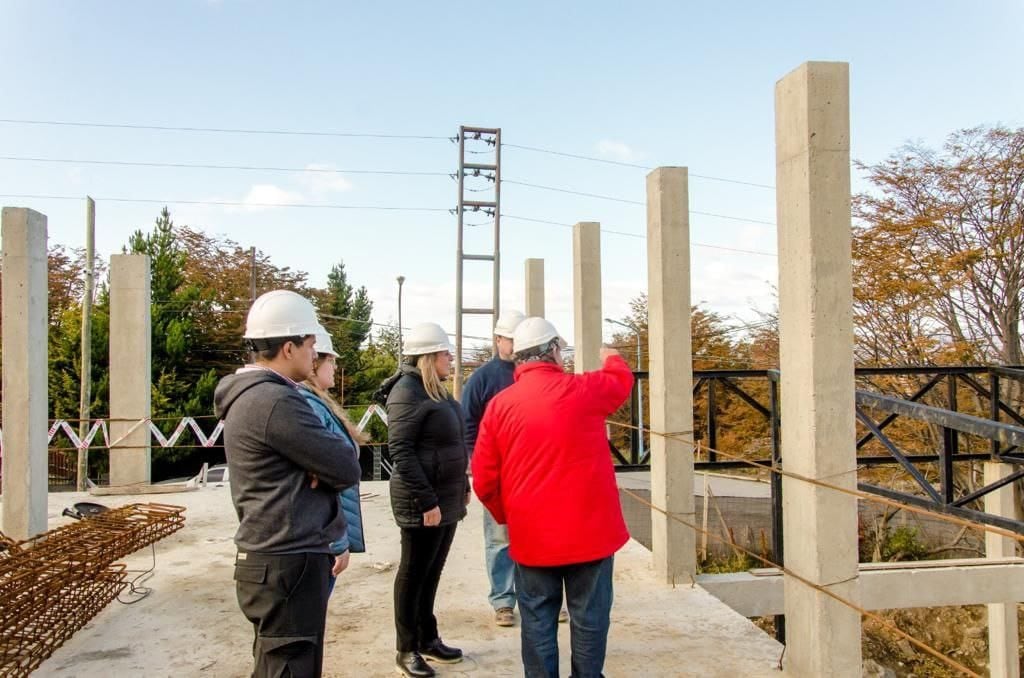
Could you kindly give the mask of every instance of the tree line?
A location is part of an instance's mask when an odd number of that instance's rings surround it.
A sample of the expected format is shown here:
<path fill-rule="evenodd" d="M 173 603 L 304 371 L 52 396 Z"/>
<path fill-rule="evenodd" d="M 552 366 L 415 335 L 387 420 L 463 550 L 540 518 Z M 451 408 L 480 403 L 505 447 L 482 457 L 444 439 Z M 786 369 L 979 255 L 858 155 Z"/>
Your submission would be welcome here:
<path fill-rule="evenodd" d="M 868 182 L 868 190 L 852 198 L 855 355 L 857 366 L 1022 365 L 1024 353 L 1021 336 L 1024 301 L 1024 129 L 995 126 L 959 130 L 949 135 L 939 150 L 917 143 L 907 144 L 877 164 L 856 163 Z M 778 367 L 778 324 L 775 310 L 752 323 L 738 323 L 705 308 L 693 307 L 692 324 L 693 369 L 774 369 Z M 721 389 L 716 392 L 719 448 L 751 458 L 767 458 L 770 447 L 768 422 L 733 393 Z M 888 431 L 906 452 L 933 453 L 941 444 L 941 432 L 934 427 L 900 418 Z M 861 381 L 857 386 L 908 399 L 928 378 L 910 375 Z M 640 295 L 623 321 L 639 329 L 641 344 L 647 344 L 647 299 Z M 988 418 L 987 405 L 974 390 L 961 386 L 959 410 Z M 695 439 L 707 442 L 706 390 L 695 395 Z M 615 342 L 631 364 L 636 365 L 636 332 L 615 335 Z M 1005 379 L 1000 397 L 1020 412 L 1022 385 Z M 749 379 L 741 385 L 762 404 L 768 404 L 767 383 Z M 948 395 L 943 388 L 922 399 L 944 409 Z M 613 442 L 623 448 L 628 447 L 629 430 L 613 427 Z M 988 442 L 964 437 L 961 444 L 975 451 L 988 451 Z M 877 442 L 871 442 L 861 453 L 885 453 Z M 616 417 L 628 421 L 627 406 Z M 966 477 L 963 484 L 970 486 L 976 479 Z M 648 368 L 645 350 L 641 369 Z"/>
<path fill-rule="evenodd" d="M 242 338 L 250 301 L 250 284 L 254 269 L 257 292 L 280 288 L 292 289 L 313 299 L 339 353 L 336 391 L 353 405 L 364 405 L 377 385 L 397 368 L 398 328 L 373 324 L 373 305 L 365 287 L 351 283 L 342 260 L 333 266 L 323 288 L 310 286 L 307 273 L 276 265 L 265 251 L 251 252 L 237 242 L 174 223 L 166 206 L 149 230 L 136 230 L 122 249 L 122 253 L 150 255 L 151 266 L 152 419 L 167 435 L 183 416 L 197 417 L 207 434 L 213 429 L 213 393 L 218 380 L 247 361 Z M 81 372 L 81 320 L 86 262 L 84 250 L 53 243 L 49 248 L 48 353 L 49 417 L 76 421 L 79 416 Z M 92 371 L 91 415 L 94 420 L 109 416 L 109 363 L 118 357 L 109 355 L 110 299 L 106 265 L 97 260 L 96 287 L 92 318 Z M 193 474 L 203 462 L 223 461 L 222 450 L 197 448 L 193 433 L 187 432 L 174 448 L 153 447 L 153 478 Z M 106 471 L 107 455 L 91 454 L 90 477 L 101 475 Z"/>

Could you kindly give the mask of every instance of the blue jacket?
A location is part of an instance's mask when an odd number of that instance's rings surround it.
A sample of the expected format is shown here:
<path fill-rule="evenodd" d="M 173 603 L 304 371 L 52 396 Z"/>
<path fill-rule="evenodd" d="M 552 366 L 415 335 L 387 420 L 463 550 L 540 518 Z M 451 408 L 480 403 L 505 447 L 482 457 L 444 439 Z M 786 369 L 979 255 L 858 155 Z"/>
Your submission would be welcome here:
<path fill-rule="evenodd" d="M 347 529 L 339 539 L 330 544 L 331 553 L 340 554 L 346 551 L 357 553 L 365 552 L 365 544 L 358 483 L 338 493 L 338 498 L 347 523 Z M 344 425 L 327 404 L 308 388 L 302 387 L 301 392 L 324 425 L 330 432 L 347 440 L 352 447 L 358 451 L 359 447 L 352 439 Z"/>
<path fill-rule="evenodd" d="M 472 374 L 462 391 L 462 402 L 466 423 L 466 444 L 471 456 L 477 438 L 480 424 L 490 400 L 501 391 L 514 384 L 515 363 L 495 356 Z"/>

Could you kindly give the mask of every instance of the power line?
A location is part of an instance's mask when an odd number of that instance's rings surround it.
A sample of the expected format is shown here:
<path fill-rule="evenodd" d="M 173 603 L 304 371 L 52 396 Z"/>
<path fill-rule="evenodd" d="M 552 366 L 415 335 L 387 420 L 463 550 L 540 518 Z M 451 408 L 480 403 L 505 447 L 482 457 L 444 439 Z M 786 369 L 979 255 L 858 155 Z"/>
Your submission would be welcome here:
<path fill-rule="evenodd" d="M 234 165 L 219 163 L 184 163 L 166 162 L 33 157 L 28 156 L 0 156 L 0 160 L 12 162 L 31 162 L 55 164 L 92 165 L 103 166 L 222 170 L 325 174 L 340 175 L 352 174 L 365 175 L 402 176 L 450 176 L 449 172 L 439 172 L 404 170 L 336 169 L 330 168 Z M 556 192 L 635 205 L 644 206 L 646 202 L 611 196 L 525 182 L 503 179 L 502 184 L 518 185 L 529 188 Z M 774 222 L 714 213 L 691 210 L 690 213 L 700 215 L 737 221 L 775 226 Z M 467 189 L 477 193 L 491 189 Z"/>
<path fill-rule="evenodd" d="M 406 211 L 437 212 L 447 212 L 448 208 L 401 206 L 363 205 L 351 205 L 320 203 L 275 203 L 205 200 L 171 199 L 134 198 L 114 197 L 92 197 L 97 201 L 131 203 L 165 204 L 179 204 L 213 206 L 282 208 L 332 209 L 351 210 Z M 49 195 L 41 194 L 0 194 L 0 198 L 36 199 L 45 200 L 81 200 L 82 196 Z"/>
<path fill-rule="evenodd" d="M 309 173 L 334 174 L 342 175 L 347 174 L 413 176 L 448 176 L 448 172 L 437 172 L 393 170 L 339 169 L 309 167 L 305 168 L 270 166 L 255 166 L 220 164 L 190 163 L 81 159 L 32 157 L 16 156 L 0 156 L 2 161 L 100 165 L 188 169 L 205 169 L 251 171 Z"/>
<path fill-rule="evenodd" d="M 254 129 L 151 125 L 118 123 L 101 123 L 74 121 L 35 120 L 27 119 L 0 119 L 0 123 L 10 124 L 118 129 L 183 132 L 224 133 L 235 134 L 272 135 L 326 137 L 427 140 L 448 140 L 449 136 L 433 135 L 320 131 L 269 129 Z"/>
<path fill-rule="evenodd" d="M 502 142 L 503 148 L 512 148 L 551 155 L 595 162 L 619 166 L 648 170 L 654 169 L 653 167 L 632 163 L 570 153 L 523 145 L 513 144 Z"/>
<path fill-rule="evenodd" d="M 506 179 L 502 178 L 501 183 L 506 184 L 517 185 L 530 188 L 545 190 L 575 195 L 600 199 L 617 202 L 634 205 L 645 206 L 645 202 L 622 198 L 573 190 L 536 184 Z"/>
<path fill-rule="evenodd" d="M 419 212 L 449 212 L 449 208 L 410 206 L 356 205 L 318 203 L 273 203 L 232 201 L 108 197 L 97 197 L 92 198 L 97 201 L 126 203 L 194 205 L 209 206 L 281 208 L 394 211 Z M 43 194 L 0 194 L 0 198 L 32 199 L 39 200 L 81 200 L 82 196 L 51 195 Z M 722 246 L 690 241 L 693 246 L 741 253 L 777 257 L 775 253 Z M 506 214 L 502 213 L 504 218 L 571 228 L 572 224 Z M 605 233 L 643 239 L 647 238 L 643 234 L 606 229 L 601 230 Z"/>
<path fill-rule="evenodd" d="M 653 170 L 655 167 L 577 154 L 569 153 L 536 147 L 512 144 L 502 142 L 503 148 L 513 148 L 563 157 L 645 170 Z M 761 188 L 775 190 L 775 186 L 771 185 L 701 174 L 688 173 L 689 177 Z"/>
<path fill-rule="evenodd" d="M 323 137 L 416 140 L 453 140 L 452 136 L 391 133 L 356 132 L 341 132 L 333 131 L 210 127 L 155 125 L 127 123 L 104 123 L 76 121 L 39 120 L 31 119 L 0 119 L 0 124 L 48 126 L 171 132 L 298 136 Z M 650 166 L 524 145 L 502 143 L 502 148 L 510 148 L 587 161 L 638 169 L 651 170 L 656 169 Z M 774 186 L 760 183 L 701 174 L 689 173 L 689 177 L 774 190 Z M 492 151 L 469 151 L 476 153 L 487 153 Z"/>
<path fill-rule="evenodd" d="M 568 189 L 524 182 L 502 179 L 502 183 L 512 184 L 531 188 L 582 196 L 641 206 L 646 206 L 646 202 L 599 194 L 584 192 Z M 744 222 L 775 226 L 775 222 L 721 214 L 693 210 L 689 210 L 690 214 L 706 216 Z"/>
<path fill-rule="evenodd" d="M 779 256 L 775 253 L 755 250 L 751 250 L 703 243 L 692 241 L 689 243 L 695 247 L 700 247 L 740 253 L 775 257 Z M 561 227 L 572 228 L 572 224 L 528 217 L 524 217 L 502 213 L 502 218 L 524 221 L 543 224 L 555 225 Z M 638 233 L 606 229 L 602 228 L 601 232 L 615 235 L 619 235 L 641 239 L 646 239 L 646 235 Z"/>

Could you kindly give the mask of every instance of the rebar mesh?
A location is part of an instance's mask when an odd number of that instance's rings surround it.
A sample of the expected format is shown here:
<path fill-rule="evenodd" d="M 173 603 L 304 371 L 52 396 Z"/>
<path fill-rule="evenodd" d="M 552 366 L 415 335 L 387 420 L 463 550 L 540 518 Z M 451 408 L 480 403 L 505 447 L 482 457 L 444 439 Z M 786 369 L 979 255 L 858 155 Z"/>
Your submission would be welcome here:
<path fill-rule="evenodd" d="M 47 532 L 26 541 L 13 542 L 0 533 L 0 677 L 27 676 L 78 630 L 84 626 L 126 587 L 126 567 L 116 561 L 181 529 L 184 524 L 184 507 L 150 503 L 127 505 Z"/>

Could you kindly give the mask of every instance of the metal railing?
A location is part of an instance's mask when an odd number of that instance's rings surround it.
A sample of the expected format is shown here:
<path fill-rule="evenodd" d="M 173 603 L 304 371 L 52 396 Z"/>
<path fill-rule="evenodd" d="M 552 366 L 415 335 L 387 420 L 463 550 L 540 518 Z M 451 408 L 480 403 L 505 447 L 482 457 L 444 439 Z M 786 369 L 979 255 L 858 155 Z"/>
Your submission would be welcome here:
<path fill-rule="evenodd" d="M 1002 384 L 1011 379 L 1024 385 L 1024 368 L 977 366 L 917 366 L 888 368 L 857 368 L 856 380 L 877 390 L 856 390 L 856 417 L 864 429 L 857 442 L 857 463 L 859 467 L 898 466 L 905 470 L 921 494 L 893 490 L 869 483 L 858 483 L 862 490 L 910 504 L 1008 529 L 1024 535 L 1024 522 L 986 513 L 967 506 L 1024 475 L 1024 417 L 1015 404 L 1002 399 Z M 726 470 L 752 467 L 748 461 L 718 458 L 721 409 L 719 397 L 726 393 L 745 405 L 751 415 L 766 421 L 767 454 L 752 454 L 749 462 L 778 467 L 782 461 L 779 374 L 778 370 L 706 370 L 694 372 L 695 438 L 705 444 L 708 458 L 695 460 L 695 470 Z M 638 395 L 649 373 L 633 372 L 636 378 L 630 402 L 628 449 L 622 450 L 609 443 L 618 471 L 650 470 L 649 452 L 640 453 Z M 956 463 L 991 460 L 1013 464 L 1022 467 L 996 483 L 958 494 L 954 476 Z M 935 452 L 912 454 L 902 451 L 885 430 L 902 418 L 939 428 L 942 444 Z M 782 562 L 782 496 L 781 475 L 773 473 L 771 479 L 773 550 Z M 988 419 L 959 411 L 961 389 L 966 389 L 988 404 Z M 897 390 L 872 383 L 872 378 L 883 377 L 914 389 L 897 397 L 876 391 Z M 986 452 L 964 451 L 964 435 L 991 442 Z M 919 466 L 934 463 L 940 467 L 937 486 L 928 480 Z M 928 396 L 935 400 L 937 387 L 946 384 L 941 407 L 920 402 Z M 873 440 L 881 444 L 881 453 L 867 454 L 861 451 Z M 880 411 L 886 415 L 877 422 L 868 411 Z M 765 384 L 755 389 L 748 382 Z"/>

